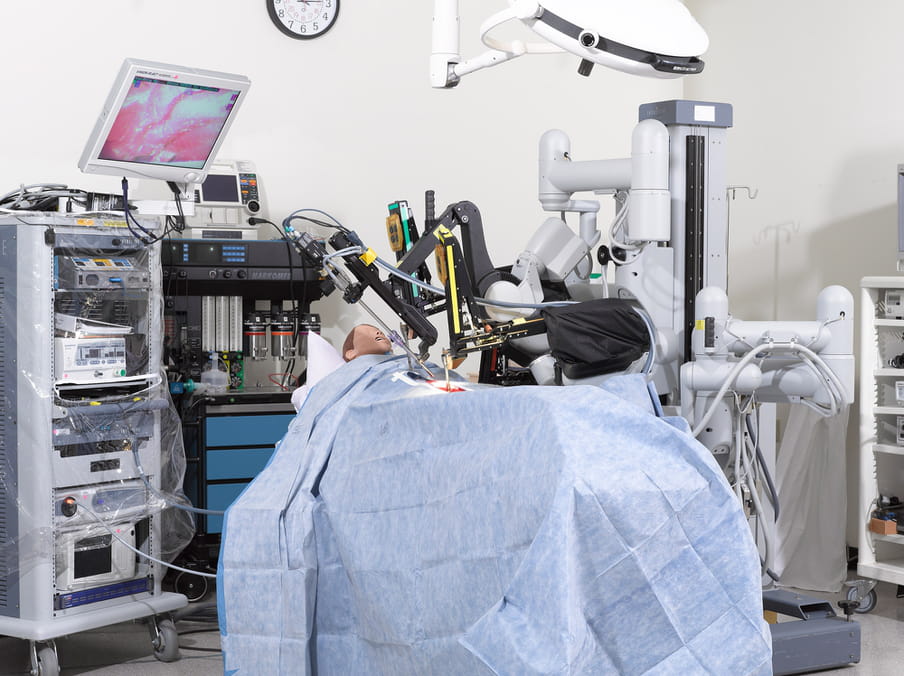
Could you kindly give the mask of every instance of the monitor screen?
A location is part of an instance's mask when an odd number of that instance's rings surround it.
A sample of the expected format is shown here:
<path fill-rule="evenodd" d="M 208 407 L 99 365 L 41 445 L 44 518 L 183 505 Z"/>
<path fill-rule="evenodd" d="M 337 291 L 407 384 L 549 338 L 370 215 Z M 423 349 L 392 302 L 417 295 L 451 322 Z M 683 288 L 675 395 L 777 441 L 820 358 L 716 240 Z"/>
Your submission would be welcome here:
<path fill-rule="evenodd" d="M 200 200 L 201 203 L 215 203 L 234 204 L 241 205 L 242 203 L 237 176 L 233 174 L 227 175 L 210 173 L 201 185 Z"/>
<path fill-rule="evenodd" d="M 149 178 L 186 183 L 202 181 L 251 83 L 242 76 L 127 59 L 125 60 L 78 165 L 84 172 Z"/>

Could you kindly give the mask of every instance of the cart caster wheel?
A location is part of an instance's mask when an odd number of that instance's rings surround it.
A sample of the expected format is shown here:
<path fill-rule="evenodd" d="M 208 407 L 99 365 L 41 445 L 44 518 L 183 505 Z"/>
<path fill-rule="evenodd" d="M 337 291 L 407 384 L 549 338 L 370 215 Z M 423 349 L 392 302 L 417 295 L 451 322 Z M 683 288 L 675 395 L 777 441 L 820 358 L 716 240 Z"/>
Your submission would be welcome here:
<path fill-rule="evenodd" d="M 162 662 L 173 662 L 179 660 L 180 656 L 178 635 L 174 622 L 170 619 L 166 619 L 160 620 L 152 619 L 152 633 L 156 625 L 156 637 L 152 638 L 152 642 L 155 658 Z"/>
<path fill-rule="evenodd" d="M 185 595 L 189 602 L 196 602 L 203 598 L 208 592 L 208 584 L 206 579 L 200 575 L 182 572 L 174 579 L 174 588 L 176 592 Z"/>
<path fill-rule="evenodd" d="M 33 646 L 33 653 L 32 660 L 33 664 L 31 672 L 32 676 L 59 676 L 60 670 L 55 644 L 44 644 L 39 646 Z"/>
<path fill-rule="evenodd" d="M 855 613 L 863 614 L 868 613 L 876 607 L 877 603 L 877 594 L 875 589 L 871 589 L 865 596 L 859 599 L 859 606 L 853 609 Z M 851 601 L 857 600 L 858 595 L 858 591 L 857 587 L 850 587 L 846 594 L 846 598 Z"/>

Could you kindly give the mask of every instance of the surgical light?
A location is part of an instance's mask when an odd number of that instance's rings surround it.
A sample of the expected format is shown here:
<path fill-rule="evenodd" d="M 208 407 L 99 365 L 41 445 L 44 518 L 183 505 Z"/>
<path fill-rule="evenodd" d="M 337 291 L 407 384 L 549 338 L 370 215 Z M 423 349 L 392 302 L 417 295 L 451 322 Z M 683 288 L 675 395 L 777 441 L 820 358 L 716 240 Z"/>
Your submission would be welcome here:
<path fill-rule="evenodd" d="M 708 48 L 708 36 L 680 0 L 509 0 L 509 7 L 489 17 L 480 27 L 481 40 L 490 50 L 474 58 L 462 61 L 459 52 L 459 27 L 458 0 L 434 0 L 433 51 L 431 62 L 431 85 L 440 88 L 454 87 L 465 74 L 528 54 L 569 52 L 581 58 L 578 73 L 589 75 L 595 63 L 630 74 L 658 78 L 674 78 L 701 72 L 705 63 L 698 57 Z M 490 35 L 499 25 L 518 20 L 541 38 L 543 42 L 503 41 Z"/>

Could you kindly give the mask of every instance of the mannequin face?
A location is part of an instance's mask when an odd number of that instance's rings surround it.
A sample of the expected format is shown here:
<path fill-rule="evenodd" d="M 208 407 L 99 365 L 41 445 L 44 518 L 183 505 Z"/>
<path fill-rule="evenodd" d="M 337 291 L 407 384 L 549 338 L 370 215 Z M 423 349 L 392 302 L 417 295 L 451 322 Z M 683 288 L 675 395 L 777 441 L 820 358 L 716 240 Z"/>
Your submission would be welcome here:
<path fill-rule="evenodd" d="M 350 361 L 359 356 L 373 354 L 381 355 L 392 351 L 391 343 L 382 331 L 376 327 L 364 323 L 355 327 L 346 339 L 343 354 L 345 361 Z"/>

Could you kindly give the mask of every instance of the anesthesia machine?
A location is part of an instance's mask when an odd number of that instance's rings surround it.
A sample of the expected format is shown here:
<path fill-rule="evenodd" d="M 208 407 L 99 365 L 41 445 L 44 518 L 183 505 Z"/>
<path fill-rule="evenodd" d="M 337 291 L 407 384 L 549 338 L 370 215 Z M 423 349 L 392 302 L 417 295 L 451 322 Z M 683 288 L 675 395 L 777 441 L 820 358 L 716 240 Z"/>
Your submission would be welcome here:
<path fill-rule="evenodd" d="M 182 422 L 187 466 L 184 485 L 186 496 L 199 508 L 214 512 L 198 514 L 195 537 L 181 558 L 191 570 L 214 570 L 220 542 L 222 512 L 264 466 L 295 413 L 289 397 L 306 369 L 306 334 L 320 331 L 319 315 L 310 313 L 310 304 L 321 297 L 319 276 L 312 266 L 284 241 L 256 239 L 173 239 L 162 246 L 164 305 L 164 355 L 173 394 Z M 195 600 L 203 596 L 209 586 L 202 576 L 179 573 L 174 580 L 177 589 Z"/>

